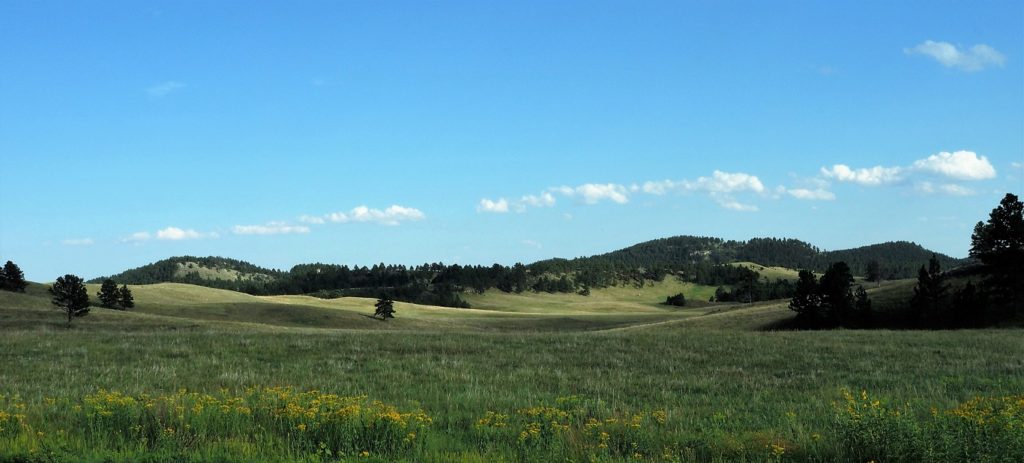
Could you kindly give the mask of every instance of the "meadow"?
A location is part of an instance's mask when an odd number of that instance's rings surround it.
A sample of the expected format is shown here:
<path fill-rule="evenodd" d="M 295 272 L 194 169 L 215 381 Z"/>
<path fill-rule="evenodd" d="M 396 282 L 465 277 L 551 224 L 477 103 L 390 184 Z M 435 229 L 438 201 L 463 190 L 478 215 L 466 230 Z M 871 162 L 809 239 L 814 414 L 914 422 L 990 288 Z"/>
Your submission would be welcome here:
<path fill-rule="evenodd" d="M 488 293 L 471 296 L 474 310 L 396 304 L 397 318 L 383 323 L 370 317 L 373 300 L 355 298 L 323 300 L 300 296 L 259 297 L 187 285 L 165 284 L 133 287 L 138 310 L 125 312 L 97 308 L 67 327 L 58 311 L 50 307 L 43 285 L 31 285 L 25 294 L 0 293 L 0 461 L 873 461 L 1024 461 L 1024 340 L 1019 329 L 940 331 L 768 331 L 763 328 L 791 316 L 784 301 L 748 305 L 672 308 L 657 304 L 679 288 L 695 298 L 707 288 L 686 288 L 670 281 L 641 288 L 625 287 L 596 290 L 592 296 Z M 905 293 L 909 286 L 900 282 L 871 291 L 883 302 Z"/>

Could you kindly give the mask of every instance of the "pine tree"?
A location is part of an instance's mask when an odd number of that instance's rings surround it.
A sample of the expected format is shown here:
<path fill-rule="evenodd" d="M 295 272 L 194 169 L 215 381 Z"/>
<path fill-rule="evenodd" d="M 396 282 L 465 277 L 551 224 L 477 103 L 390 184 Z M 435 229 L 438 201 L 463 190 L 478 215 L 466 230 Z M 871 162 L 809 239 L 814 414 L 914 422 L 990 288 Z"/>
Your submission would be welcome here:
<path fill-rule="evenodd" d="M 969 255 L 982 261 L 987 267 L 988 276 L 984 283 L 993 296 L 994 300 L 1000 302 L 1010 309 L 1010 316 L 1022 309 L 1024 296 L 1024 240 L 1024 205 L 1015 194 L 1007 193 L 998 207 L 992 210 L 988 223 L 978 222 L 971 237 L 972 243 Z"/>
<path fill-rule="evenodd" d="M 68 318 L 68 325 L 70 325 L 73 317 L 81 317 L 88 313 L 90 303 L 86 288 L 81 277 L 70 274 L 68 274 L 62 277 L 58 277 L 55 283 L 50 287 L 49 291 L 52 295 L 52 304 L 65 311 Z"/>
<path fill-rule="evenodd" d="M 800 270 L 798 278 L 798 282 L 794 294 L 788 307 L 797 313 L 797 322 L 806 327 L 817 327 L 820 323 L 821 315 L 821 299 L 818 290 L 818 284 L 815 276 L 810 270 Z"/>
<path fill-rule="evenodd" d="M 130 290 L 127 285 L 123 285 L 118 292 L 118 302 L 122 309 L 128 309 L 134 307 L 134 299 L 132 294 Z"/>
<path fill-rule="evenodd" d="M 971 237 L 972 245 L 969 253 L 971 257 L 979 258 L 984 264 L 1000 267 L 1019 267 L 1024 259 L 1024 204 L 1013 194 L 1007 193 L 998 207 L 992 210 L 988 223 L 978 222 Z"/>
<path fill-rule="evenodd" d="M 876 260 L 871 260 L 867 265 L 865 271 L 865 276 L 867 281 L 876 283 L 876 287 L 880 286 L 881 276 L 881 268 L 879 262 Z"/>
<path fill-rule="evenodd" d="M 0 278 L 0 289 L 18 292 L 24 292 L 27 285 L 24 275 L 20 268 L 9 259 L 3 267 L 2 274 L 2 278 Z"/>
<path fill-rule="evenodd" d="M 826 271 L 819 282 L 819 293 L 821 298 L 823 317 L 826 324 L 833 326 L 846 326 L 854 321 L 854 300 L 851 288 L 854 280 L 848 265 L 841 261 L 832 264 Z"/>
<path fill-rule="evenodd" d="M 394 314 L 393 301 L 389 298 L 385 296 L 381 296 L 375 304 L 376 310 L 374 317 L 379 317 L 385 321 L 389 318 L 394 318 Z"/>
<path fill-rule="evenodd" d="M 100 290 L 97 294 L 98 297 L 102 306 L 106 308 L 118 308 L 119 298 L 118 288 L 116 284 L 113 280 L 108 278 L 103 281 Z"/>
<path fill-rule="evenodd" d="M 918 326 L 927 327 L 938 327 L 943 324 L 942 315 L 942 304 L 949 286 L 945 283 L 937 257 L 933 254 L 926 269 L 923 265 L 918 271 L 918 282 L 914 289 L 914 295 L 911 301 L 912 312 L 916 318 L 915 322 Z"/>

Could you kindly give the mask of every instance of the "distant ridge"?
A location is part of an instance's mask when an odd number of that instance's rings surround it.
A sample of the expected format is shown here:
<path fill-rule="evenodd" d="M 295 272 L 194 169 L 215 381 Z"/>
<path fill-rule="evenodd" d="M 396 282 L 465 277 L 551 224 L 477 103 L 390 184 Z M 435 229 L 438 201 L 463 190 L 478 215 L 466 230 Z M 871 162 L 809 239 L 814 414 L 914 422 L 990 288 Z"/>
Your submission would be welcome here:
<path fill-rule="evenodd" d="M 969 259 L 959 259 L 931 251 L 915 243 L 903 241 L 889 242 L 827 252 L 802 240 L 782 238 L 754 238 L 747 241 L 724 240 L 716 237 L 674 236 L 644 242 L 603 254 L 571 259 L 558 258 L 539 261 L 527 266 L 533 274 L 549 273 L 558 274 L 581 272 L 595 268 L 644 269 L 673 269 L 696 264 L 722 264 L 734 262 L 753 262 L 767 266 L 824 271 L 831 262 L 845 261 L 856 274 L 863 275 L 869 262 L 876 261 L 881 265 L 883 279 L 912 278 L 934 253 L 944 269 L 950 269 L 970 263 Z M 232 289 L 244 288 L 247 282 L 258 284 L 286 277 L 288 272 L 260 267 L 244 261 L 222 257 L 177 256 L 162 260 L 111 276 L 117 283 L 146 284 L 166 282 L 177 282 Z M 104 277 L 90 279 L 90 283 L 100 283 Z"/>
<path fill-rule="evenodd" d="M 109 277 L 122 284 L 149 284 L 169 282 L 191 283 L 215 287 L 236 288 L 238 283 L 270 281 L 281 277 L 284 272 L 260 267 L 244 261 L 222 257 L 211 256 L 207 257 L 178 256 L 165 259 L 136 268 L 127 270 Z M 89 283 L 100 283 L 106 276 L 89 280 Z"/>
<path fill-rule="evenodd" d="M 712 237 L 686 236 L 676 236 L 648 241 L 600 255 L 570 259 L 551 259 L 534 263 L 531 267 L 557 272 L 577 271 L 590 267 L 610 266 L 621 268 L 677 268 L 681 266 L 704 263 L 713 264 L 748 261 L 763 265 L 823 271 L 833 262 L 845 261 L 856 274 L 864 274 L 867 264 L 874 260 L 880 264 L 884 279 L 913 278 L 920 267 L 926 264 L 931 256 L 935 254 L 943 268 L 948 269 L 966 264 L 968 260 L 955 258 L 929 250 L 915 243 L 903 241 L 889 242 L 836 251 L 824 251 L 806 242 L 795 239 L 779 238 L 754 238 L 747 241 L 735 241 Z"/>

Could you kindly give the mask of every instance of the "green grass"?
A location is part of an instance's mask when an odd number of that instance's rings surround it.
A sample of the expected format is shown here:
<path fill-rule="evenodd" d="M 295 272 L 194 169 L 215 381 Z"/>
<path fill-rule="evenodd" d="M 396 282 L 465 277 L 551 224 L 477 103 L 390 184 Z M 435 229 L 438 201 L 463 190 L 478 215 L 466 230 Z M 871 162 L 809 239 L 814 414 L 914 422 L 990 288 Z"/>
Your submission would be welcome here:
<path fill-rule="evenodd" d="M 770 281 L 774 281 L 778 279 L 794 281 L 798 280 L 799 276 L 799 270 L 785 267 L 769 266 L 765 266 L 751 262 L 736 262 L 729 265 L 746 268 L 759 273 L 763 279 Z"/>
<path fill-rule="evenodd" d="M 397 319 L 385 322 L 369 319 L 373 300 L 356 298 L 323 300 L 299 296 L 256 297 L 187 285 L 133 286 L 139 311 L 97 309 L 67 328 L 59 311 L 50 308 L 44 286 L 32 284 L 26 294 L 0 293 L 0 394 L 18 395 L 41 438 L 5 441 L 0 432 L 0 459 L 37 455 L 30 452 L 72 419 L 84 419 L 67 407 L 104 388 L 134 395 L 170 395 L 182 388 L 201 393 L 239 395 L 252 386 L 281 386 L 379 400 L 403 410 L 421 409 L 434 420 L 417 449 L 380 457 L 382 461 L 507 461 L 632 459 L 632 438 L 645 461 L 774 461 L 773 444 L 782 447 L 782 461 L 867 461 L 851 451 L 854 425 L 843 421 L 842 390 L 865 391 L 892 407 L 905 408 L 923 447 L 950 434 L 931 424 L 931 409 L 948 410 L 977 396 L 1009 396 L 1024 391 L 1024 337 L 1015 329 L 947 331 L 763 331 L 764 327 L 791 316 L 784 302 L 675 309 L 657 305 L 656 294 L 679 287 L 668 282 L 649 288 L 611 288 L 586 296 L 490 293 L 474 297 L 475 310 L 396 304 Z M 198 448 L 175 444 L 118 452 L 116 443 L 100 440 L 91 448 L 80 433 L 55 460 L 76 461 L 81 454 L 96 460 L 133 461 L 144 456 L 219 461 L 316 459 L 314 450 L 293 447 L 295 436 L 268 431 L 251 438 L 244 434 L 206 437 Z M 536 420 L 520 410 L 541 406 L 580 413 L 567 421 L 567 432 L 539 429 L 536 440 L 518 438 Z M 642 414 L 641 428 L 607 424 L 608 441 L 625 446 L 615 452 L 598 448 L 600 433 L 584 434 L 587 417 L 627 419 Z M 872 296 L 892 304 L 910 288 L 904 281 L 872 289 Z M 476 426 L 488 411 L 508 416 L 508 429 L 489 430 Z M 67 397 L 68 404 L 49 406 L 46 398 Z M 665 411 L 665 425 L 652 422 L 654 411 Z M 558 399 L 574 395 L 572 408 Z M 355 454 L 343 458 L 366 461 Z"/>

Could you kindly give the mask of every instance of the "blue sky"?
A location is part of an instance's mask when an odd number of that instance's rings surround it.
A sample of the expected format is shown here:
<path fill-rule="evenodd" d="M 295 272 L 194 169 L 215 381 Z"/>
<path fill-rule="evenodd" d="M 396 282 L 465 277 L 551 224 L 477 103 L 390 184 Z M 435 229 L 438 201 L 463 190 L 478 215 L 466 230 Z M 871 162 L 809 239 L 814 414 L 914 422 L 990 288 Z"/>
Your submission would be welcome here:
<path fill-rule="evenodd" d="M 1019 2 L 229 2 L 9 2 L 0 3 L 0 225 L 0 259 L 18 262 L 31 280 L 48 281 L 69 272 L 93 278 L 175 255 L 223 255 L 278 269 L 314 261 L 360 265 L 433 262 L 487 264 L 598 254 L 654 238 L 685 234 L 741 239 L 764 236 L 794 237 L 830 250 L 907 239 L 952 256 L 966 256 L 973 224 L 984 219 L 1005 193 L 1024 191 L 1024 6 Z"/>

